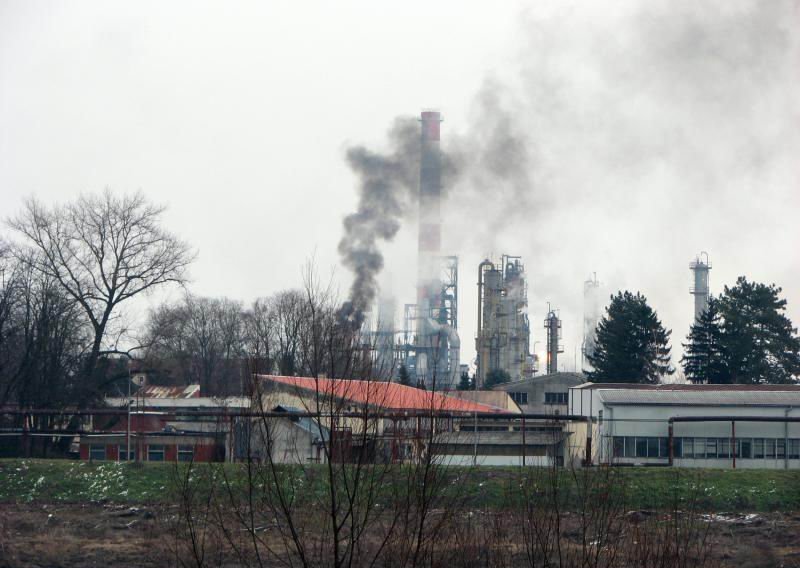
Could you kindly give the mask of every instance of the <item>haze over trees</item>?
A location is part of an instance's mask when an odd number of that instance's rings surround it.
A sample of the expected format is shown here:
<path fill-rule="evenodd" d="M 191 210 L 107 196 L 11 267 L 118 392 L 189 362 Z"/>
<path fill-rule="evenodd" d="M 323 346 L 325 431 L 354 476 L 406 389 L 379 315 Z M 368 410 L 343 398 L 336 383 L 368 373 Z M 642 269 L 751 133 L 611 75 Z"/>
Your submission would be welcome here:
<path fill-rule="evenodd" d="M 613 296 L 604 316 L 598 325 L 595 352 L 587 358 L 594 369 L 585 372 L 591 382 L 611 382 L 656 384 L 666 375 L 671 375 L 674 371 L 670 363 L 670 348 L 669 341 L 671 331 L 665 329 L 654 310 L 649 306 L 645 297 L 639 293 L 634 294 L 628 291 L 622 291 Z"/>
<path fill-rule="evenodd" d="M 733 383 L 759 384 L 764 383 L 788 383 L 797 381 L 800 374 L 800 340 L 797 335 L 797 330 L 785 314 L 786 300 L 780 298 L 781 288 L 749 281 L 743 276 L 738 278 L 734 286 L 724 288 L 723 294 L 710 300 L 708 309 L 692 327 L 688 337 L 682 362 L 685 374 L 690 381 L 698 383 L 726 384 Z"/>

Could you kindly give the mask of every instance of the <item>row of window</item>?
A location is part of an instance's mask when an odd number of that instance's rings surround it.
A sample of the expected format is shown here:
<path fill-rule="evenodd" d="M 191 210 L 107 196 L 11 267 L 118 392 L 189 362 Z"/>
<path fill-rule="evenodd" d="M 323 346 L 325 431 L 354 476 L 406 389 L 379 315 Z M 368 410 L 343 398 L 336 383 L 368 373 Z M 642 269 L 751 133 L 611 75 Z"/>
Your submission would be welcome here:
<path fill-rule="evenodd" d="M 147 445 L 147 461 L 165 461 L 165 445 Z M 93 461 L 102 461 L 107 459 L 107 445 L 91 444 L 89 450 L 89 459 Z M 194 457 L 194 447 L 190 445 L 177 445 L 177 457 L 178 461 L 187 462 L 192 461 Z M 127 452 L 127 445 L 121 445 L 117 447 L 120 461 L 136 461 L 136 447 L 131 447 L 129 455 Z"/>
<path fill-rule="evenodd" d="M 800 439 L 768 438 L 735 438 L 735 444 L 732 438 L 701 438 L 675 437 L 673 441 L 673 457 L 679 459 L 729 459 L 734 457 L 741 459 L 800 459 Z M 669 458 L 668 437 L 625 437 L 615 436 L 613 440 L 613 456 L 621 458 Z"/>
<path fill-rule="evenodd" d="M 556 405 L 568 405 L 568 393 L 564 392 L 545 392 L 545 404 Z"/>
<path fill-rule="evenodd" d="M 515 392 L 509 391 L 508 393 L 512 400 L 519 405 L 528 405 L 528 392 Z"/>
<path fill-rule="evenodd" d="M 546 392 L 545 395 L 544 404 L 549 405 L 568 405 L 568 393 L 564 392 Z M 508 393 L 514 402 L 520 405 L 528 405 L 528 392 L 523 392 L 509 391 Z"/>

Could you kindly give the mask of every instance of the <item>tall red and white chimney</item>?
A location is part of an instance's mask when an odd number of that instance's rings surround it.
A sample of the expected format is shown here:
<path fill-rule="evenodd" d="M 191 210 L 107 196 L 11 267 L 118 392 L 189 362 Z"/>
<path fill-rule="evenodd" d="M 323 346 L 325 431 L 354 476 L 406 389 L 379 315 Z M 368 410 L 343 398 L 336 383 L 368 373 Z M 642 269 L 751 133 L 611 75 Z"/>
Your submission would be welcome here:
<path fill-rule="evenodd" d="M 422 111 L 421 116 L 421 147 L 418 242 L 417 327 L 417 374 L 429 384 L 433 379 L 437 367 L 441 367 L 443 362 L 438 361 L 439 337 L 438 327 L 435 320 L 438 316 L 440 310 L 442 285 L 440 270 L 441 254 L 441 168 L 440 127 L 442 120 L 439 111 Z M 440 375 L 436 380 L 443 380 Z"/>

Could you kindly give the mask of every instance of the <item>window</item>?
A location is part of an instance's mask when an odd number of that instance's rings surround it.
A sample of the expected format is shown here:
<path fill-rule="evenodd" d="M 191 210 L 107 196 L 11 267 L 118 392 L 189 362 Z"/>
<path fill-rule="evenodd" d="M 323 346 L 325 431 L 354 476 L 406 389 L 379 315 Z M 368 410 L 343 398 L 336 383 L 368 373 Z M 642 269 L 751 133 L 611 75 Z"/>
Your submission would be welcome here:
<path fill-rule="evenodd" d="M 613 457 L 624 457 L 625 451 L 625 437 L 614 437 L 613 442 Z"/>
<path fill-rule="evenodd" d="M 177 455 L 178 461 L 185 462 L 189 462 L 193 461 L 194 457 L 194 447 L 191 445 L 179 445 L 178 448 Z"/>
<path fill-rule="evenodd" d="M 636 456 L 634 457 L 639 457 L 644 458 L 648 457 L 648 438 L 640 438 L 636 437 Z"/>
<path fill-rule="evenodd" d="M 135 445 L 131 444 L 130 451 L 130 455 L 126 457 L 127 449 L 127 444 L 119 444 L 118 447 L 118 455 L 120 461 L 136 461 L 136 452 Z"/>
<path fill-rule="evenodd" d="M 513 401 L 519 405 L 528 405 L 528 392 L 509 392 L 509 396 L 511 397 Z"/>
<path fill-rule="evenodd" d="M 718 440 L 717 446 L 718 448 L 718 458 L 731 458 L 731 446 L 729 438 L 722 438 Z"/>
<path fill-rule="evenodd" d="M 800 459 L 800 439 L 793 439 L 789 441 L 789 453 L 788 457 L 791 459 Z"/>
<path fill-rule="evenodd" d="M 545 404 L 550 405 L 568 405 L 568 393 L 564 392 L 545 392 Z"/>
<path fill-rule="evenodd" d="M 694 458 L 694 438 L 682 438 L 682 458 Z"/>
<path fill-rule="evenodd" d="M 614 457 L 634 458 L 660 458 L 665 459 L 669 457 L 669 440 L 665 437 L 648 437 L 618 436 L 613 438 L 613 453 Z M 675 457 L 680 457 L 681 448 L 682 448 L 681 440 L 677 438 L 673 440 L 675 451 Z"/>
<path fill-rule="evenodd" d="M 673 438 L 673 458 L 683 458 L 683 438 Z"/>
<path fill-rule="evenodd" d="M 778 459 L 782 459 L 785 457 L 786 443 L 785 445 L 786 439 L 777 439 L 776 442 L 777 445 L 776 456 Z"/>
<path fill-rule="evenodd" d="M 148 461 L 165 461 L 165 445 L 148 445 Z"/>
<path fill-rule="evenodd" d="M 659 438 L 659 448 L 658 457 L 663 458 L 669 458 L 669 442 L 668 438 L 662 437 L 664 438 Z"/>
<path fill-rule="evenodd" d="M 636 457 L 635 437 L 625 437 L 625 457 Z"/>
<path fill-rule="evenodd" d="M 744 459 L 752 459 L 752 439 L 737 439 L 737 457 Z"/>
<path fill-rule="evenodd" d="M 712 438 L 708 438 L 710 439 L 706 439 L 706 445 L 705 443 L 706 449 L 706 458 L 717 458 L 717 440 Z"/>
<path fill-rule="evenodd" d="M 765 439 L 765 459 L 775 459 L 775 439 Z"/>
<path fill-rule="evenodd" d="M 106 449 L 105 445 L 91 444 L 89 451 L 89 460 L 106 460 Z"/>
<path fill-rule="evenodd" d="M 764 439 L 757 438 L 753 440 L 753 459 L 764 459 Z"/>

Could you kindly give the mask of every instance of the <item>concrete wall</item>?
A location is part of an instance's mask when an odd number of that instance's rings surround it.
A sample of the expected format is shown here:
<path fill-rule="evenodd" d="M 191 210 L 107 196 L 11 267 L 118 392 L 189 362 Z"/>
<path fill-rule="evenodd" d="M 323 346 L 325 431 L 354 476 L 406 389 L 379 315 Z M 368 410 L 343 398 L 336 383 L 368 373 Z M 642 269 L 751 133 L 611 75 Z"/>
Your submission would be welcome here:
<path fill-rule="evenodd" d="M 520 404 L 520 409 L 525 413 L 558 414 L 568 414 L 568 404 L 559 405 L 545 404 L 545 392 L 568 394 L 569 388 L 585 383 L 585 378 L 580 375 L 572 373 L 554 373 L 520 381 L 499 385 L 493 390 L 502 390 L 509 393 L 516 392 L 523 392 L 528 394 L 528 404 Z"/>
<path fill-rule="evenodd" d="M 443 465 L 466 466 L 522 466 L 522 456 L 499 456 L 493 455 L 489 456 L 478 454 L 476 464 L 473 456 L 461 455 L 445 455 L 437 456 L 437 462 Z M 552 458 L 545 456 L 527 456 L 525 462 L 525 466 L 548 467 L 553 465 Z"/>
<path fill-rule="evenodd" d="M 326 463 L 324 450 L 315 441 L 319 439 L 319 434 L 299 427 L 288 418 L 268 418 L 270 419 L 254 421 L 255 429 L 251 438 L 251 448 L 252 456 L 262 461 L 266 461 L 270 456 L 266 453 L 271 449 L 271 458 L 274 463 L 304 464 L 309 463 Z"/>

